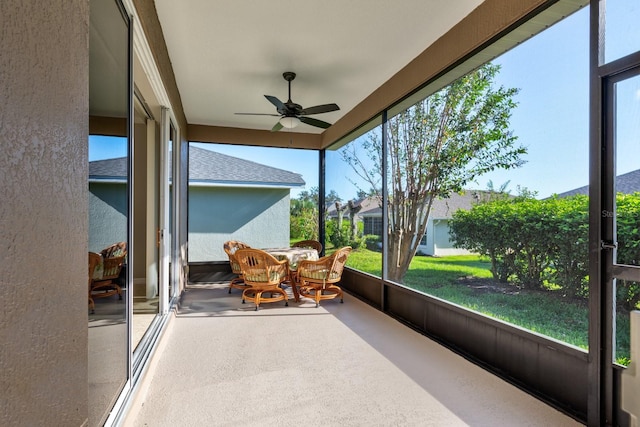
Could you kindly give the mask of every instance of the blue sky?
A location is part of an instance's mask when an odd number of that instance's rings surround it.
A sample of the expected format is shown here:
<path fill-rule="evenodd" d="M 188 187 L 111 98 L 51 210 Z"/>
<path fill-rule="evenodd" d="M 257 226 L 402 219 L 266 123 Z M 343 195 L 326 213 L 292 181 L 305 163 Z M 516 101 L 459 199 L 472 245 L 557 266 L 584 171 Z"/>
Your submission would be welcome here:
<path fill-rule="evenodd" d="M 106 159 L 124 157 L 127 155 L 127 142 L 126 138 L 118 137 L 109 137 L 94 135 L 90 135 L 89 140 L 89 161 L 101 160 Z"/>
<path fill-rule="evenodd" d="M 520 144 L 527 147 L 526 164 L 517 170 L 497 171 L 481 177 L 468 188 L 485 189 L 490 180 L 497 187 L 509 181 L 507 189 L 514 195 L 518 186 L 537 192 L 540 198 L 588 184 L 589 104 L 588 47 L 588 8 L 585 8 L 493 61 L 502 67 L 497 79 L 498 84 L 521 89 L 515 100 L 520 104 L 512 113 L 511 127 Z M 619 174 L 640 168 L 640 79 L 636 78 L 623 83 L 624 90 L 619 90 L 618 167 Z M 306 183 L 306 190 L 317 185 L 318 156 L 316 152 L 292 149 L 280 149 L 212 144 L 195 145 L 301 174 Z M 632 12 L 611 11 L 610 21 L 621 22 L 616 33 L 609 34 L 607 58 L 616 58 L 627 53 L 631 46 L 640 46 L 640 31 L 634 30 L 633 17 L 640 16 L 637 6 L 631 5 Z M 336 176 L 329 164 L 327 190 L 335 189 L 343 199 L 354 197 L 356 190 L 351 185 L 334 188 L 338 183 L 356 179 L 346 165 L 339 172 L 348 176 Z M 105 158 L 95 143 L 90 149 L 91 160 Z M 291 192 L 295 198 L 301 190 Z M 124 155 L 124 144 L 119 151 Z M 626 41 L 617 44 L 616 39 Z M 627 26 L 623 21 L 631 21 Z M 336 157 L 328 155 L 328 160 Z"/>
<path fill-rule="evenodd" d="M 519 105 L 512 113 L 510 126 L 521 145 L 527 148 L 528 154 L 524 157 L 527 163 L 517 170 L 497 171 L 479 179 L 476 188 L 484 189 L 490 179 L 497 186 L 509 181 L 509 189 L 514 193 L 518 185 L 537 192 L 541 198 L 588 184 L 589 108 L 589 62 L 588 9 L 584 9 L 498 58 L 494 62 L 502 67 L 497 79 L 498 84 L 521 89 L 515 99 Z"/>

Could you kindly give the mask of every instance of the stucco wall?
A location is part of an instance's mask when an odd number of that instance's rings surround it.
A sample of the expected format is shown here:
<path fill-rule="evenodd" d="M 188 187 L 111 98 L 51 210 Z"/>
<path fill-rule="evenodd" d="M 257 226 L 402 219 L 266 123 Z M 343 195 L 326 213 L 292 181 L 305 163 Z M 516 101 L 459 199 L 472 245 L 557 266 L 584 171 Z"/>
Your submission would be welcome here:
<path fill-rule="evenodd" d="M 437 220 L 429 219 L 427 226 L 426 233 L 427 237 L 426 241 L 426 245 L 419 245 L 417 252 L 424 255 L 435 256 L 463 255 L 472 253 L 467 250 L 454 247 L 453 243 L 450 239 L 449 231 L 448 220 Z"/>
<path fill-rule="evenodd" d="M 89 6 L 87 0 L 54 0 L 43 2 L 16 0 L 1 0 L 0 5 L 0 91 L 2 102 L 0 106 L 0 181 L 0 296 L 3 306 L 0 315 L 0 425 L 54 425 L 79 426 L 87 419 L 87 169 L 88 111 L 88 34 Z"/>
<path fill-rule="evenodd" d="M 450 239 L 448 220 L 435 220 L 433 229 L 434 241 L 434 251 L 436 256 L 460 255 L 471 254 L 471 252 L 465 249 L 454 247 L 453 243 Z"/>
<path fill-rule="evenodd" d="M 224 261 L 228 259 L 222 248 L 224 242 L 228 240 L 240 240 L 255 248 L 276 247 L 288 247 L 290 232 L 289 224 L 290 204 L 288 189 L 243 189 L 191 187 L 189 191 L 189 262 L 214 261 Z"/>

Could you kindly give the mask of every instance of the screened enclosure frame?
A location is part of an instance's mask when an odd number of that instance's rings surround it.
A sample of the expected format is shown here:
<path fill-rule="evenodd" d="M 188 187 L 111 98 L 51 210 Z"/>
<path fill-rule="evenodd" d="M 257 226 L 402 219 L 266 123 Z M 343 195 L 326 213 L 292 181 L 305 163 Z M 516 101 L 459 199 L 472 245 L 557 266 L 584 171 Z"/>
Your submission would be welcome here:
<path fill-rule="evenodd" d="M 585 352 L 565 345 L 566 358 L 553 359 L 553 355 L 547 356 L 558 372 L 569 370 L 576 383 L 567 389 L 551 385 L 554 369 L 548 371 L 549 384 L 531 387 L 522 368 L 508 367 L 515 370 L 506 374 L 503 362 L 475 347 L 481 344 L 476 337 L 471 344 L 456 342 L 455 338 L 439 331 L 428 322 L 437 322 L 427 310 L 440 310 L 441 316 L 455 322 L 465 319 L 487 324 L 492 322 L 458 306 L 454 307 L 401 285 L 386 280 L 387 250 L 387 233 L 382 233 L 382 274 L 379 278 L 348 268 L 345 289 L 381 310 L 458 352 L 588 425 L 626 425 L 629 417 L 620 409 L 620 375 L 625 368 L 614 363 L 613 352 L 615 344 L 614 293 L 611 283 L 614 276 L 614 261 L 606 242 L 615 242 L 614 230 L 611 219 L 601 217 L 602 210 L 612 210 L 612 192 L 615 168 L 612 148 L 606 130 L 613 119 L 608 97 L 607 86 L 612 79 L 631 69 L 640 68 L 640 51 L 604 65 L 603 42 L 604 0 L 590 0 L 589 48 L 590 101 L 589 114 L 589 278 L 589 350 Z M 465 63 L 478 65 L 476 51 L 466 58 L 432 79 L 423 87 L 381 112 L 383 138 L 386 133 L 387 119 L 416 100 L 417 93 L 433 93 L 453 80 L 447 75 L 461 76 L 460 69 L 468 71 L 474 67 Z M 493 324 L 492 329 L 508 331 L 515 341 L 530 341 L 536 345 L 563 346 L 555 342 L 545 344 L 537 334 L 502 324 Z M 374 118 L 327 149 L 332 150 L 347 144 L 374 127 Z M 383 164 L 383 231 L 388 228 L 386 176 L 387 168 Z M 325 155 L 322 149 L 320 156 L 320 207 L 324 206 Z M 486 334 L 486 327 L 479 326 L 470 330 Z M 514 349 L 515 343 L 503 343 L 507 349 Z M 573 395 L 563 400 L 562 395 L 568 393 Z M 321 226 L 321 238 L 324 239 L 324 226 Z M 324 225 L 324 218 L 321 214 L 320 224 Z M 387 152 L 383 152 L 382 159 L 386 159 Z M 488 44 L 497 43 L 498 37 Z M 384 141 L 383 150 L 389 149 Z"/>

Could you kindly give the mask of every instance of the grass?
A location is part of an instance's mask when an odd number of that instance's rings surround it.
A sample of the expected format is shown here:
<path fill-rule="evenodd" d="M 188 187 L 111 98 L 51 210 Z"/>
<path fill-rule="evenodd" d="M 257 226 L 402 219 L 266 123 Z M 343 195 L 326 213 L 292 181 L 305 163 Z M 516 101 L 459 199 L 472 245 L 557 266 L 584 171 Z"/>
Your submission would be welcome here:
<path fill-rule="evenodd" d="M 404 285 L 484 314 L 584 349 L 588 349 L 588 305 L 586 300 L 564 298 L 559 292 L 538 290 L 521 290 L 512 285 L 499 284 L 493 281 L 488 260 L 476 255 L 435 257 L 415 256 L 405 277 Z M 347 265 L 353 268 L 380 276 L 382 257 L 381 253 L 362 249 L 352 252 Z M 620 363 L 629 364 L 629 314 L 622 313 L 617 316 L 617 358 Z"/>

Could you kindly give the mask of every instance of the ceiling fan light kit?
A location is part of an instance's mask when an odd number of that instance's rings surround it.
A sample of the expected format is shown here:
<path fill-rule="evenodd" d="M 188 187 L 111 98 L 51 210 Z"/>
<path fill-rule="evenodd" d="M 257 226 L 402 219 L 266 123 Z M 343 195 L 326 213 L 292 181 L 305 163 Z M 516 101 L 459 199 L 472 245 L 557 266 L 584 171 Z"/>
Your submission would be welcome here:
<path fill-rule="evenodd" d="M 295 117 L 289 117 L 283 116 L 279 121 L 282 126 L 288 129 L 292 129 L 298 126 L 301 122 L 299 118 Z"/>
<path fill-rule="evenodd" d="M 299 104 L 295 103 L 291 100 L 291 83 L 297 75 L 293 72 L 288 71 L 283 73 L 283 77 L 288 83 L 288 99 L 286 103 L 281 102 L 277 97 L 269 95 L 264 95 L 266 99 L 275 106 L 278 114 L 252 113 L 235 113 L 246 115 L 269 115 L 280 116 L 279 120 L 270 131 L 278 131 L 283 128 L 291 129 L 296 127 L 301 123 L 325 129 L 331 126 L 331 124 L 314 118 L 305 117 L 309 115 L 325 113 L 339 110 L 339 106 L 334 103 L 330 104 L 317 105 L 312 107 L 304 108 Z"/>

